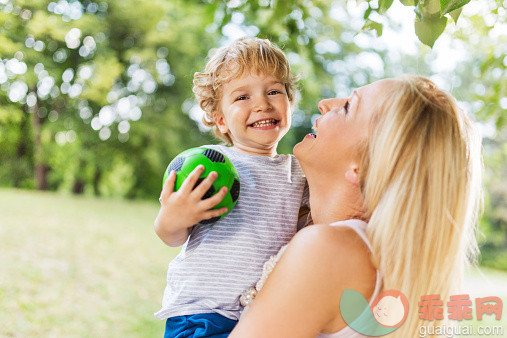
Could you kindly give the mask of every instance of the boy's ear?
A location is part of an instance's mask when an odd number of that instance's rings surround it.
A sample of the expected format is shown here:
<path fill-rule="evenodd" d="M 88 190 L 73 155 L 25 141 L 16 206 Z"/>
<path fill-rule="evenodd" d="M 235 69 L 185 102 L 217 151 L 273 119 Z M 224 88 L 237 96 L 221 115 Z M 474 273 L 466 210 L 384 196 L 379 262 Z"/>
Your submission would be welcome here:
<path fill-rule="evenodd" d="M 214 122 L 217 126 L 219 130 L 222 134 L 227 134 L 227 133 L 229 130 L 225 121 L 225 119 L 223 115 L 217 112 L 214 112 L 213 115 Z"/>
<path fill-rule="evenodd" d="M 346 171 L 345 176 L 346 180 L 353 185 L 357 187 L 359 186 L 359 168 L 355 165 L 353 165 Z"/>

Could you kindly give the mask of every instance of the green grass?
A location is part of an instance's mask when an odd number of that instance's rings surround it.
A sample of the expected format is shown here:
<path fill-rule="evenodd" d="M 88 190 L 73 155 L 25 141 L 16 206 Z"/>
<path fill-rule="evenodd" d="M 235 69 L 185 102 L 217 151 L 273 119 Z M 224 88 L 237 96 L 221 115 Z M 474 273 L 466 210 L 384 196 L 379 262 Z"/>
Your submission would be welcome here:
<path fill-rule="evenodd" d="M 153 232 L 153 222 L 158 210 L 158 203 L 115 201 L 61 195 L 57 194 L 0 189 L 0 336 L 38 337 L 42 336 L 69 337 L 162 337 L 165 323 L 152 316 L 159 309 L 164 288 L 167 264 L 179 251 L 165 246 Z"/>
<path fill-rule="evenodd" d="M 180 249 L 166 247 L 153 232 L 153 222 L 158 210 L 158 203 L 122 201 L 70 196 L 53 193 L 0 189 L 0 337 L 163 337 L 164 323 L 152 315 L 159 309 L 164 288 L 167 264 Z M 478 296 L 500 296 L 507 303 L 507 273 L 485 269 L 481 269 L 485 276 L 476 269 L 467 272 L 466 285 L 473 299 Z M 488 318 L 483 322 L 462 322 L 462 325 L 487 326 L 502 325 L 507 333 L 507 315 L 505 307 L 501 322 Z"/>

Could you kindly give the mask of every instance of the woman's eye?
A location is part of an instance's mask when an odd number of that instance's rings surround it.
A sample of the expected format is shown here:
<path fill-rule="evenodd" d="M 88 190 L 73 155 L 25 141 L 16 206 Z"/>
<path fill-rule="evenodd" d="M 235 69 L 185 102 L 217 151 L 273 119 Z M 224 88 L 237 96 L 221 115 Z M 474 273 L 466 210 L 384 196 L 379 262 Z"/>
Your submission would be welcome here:
<path fill-rule="evenodd" d="M 349 106 L 349 101 L 346 101 L 346 102 L 343 108 L 345 112 L 345 116 L 346 115 L 348 114 Z"/>

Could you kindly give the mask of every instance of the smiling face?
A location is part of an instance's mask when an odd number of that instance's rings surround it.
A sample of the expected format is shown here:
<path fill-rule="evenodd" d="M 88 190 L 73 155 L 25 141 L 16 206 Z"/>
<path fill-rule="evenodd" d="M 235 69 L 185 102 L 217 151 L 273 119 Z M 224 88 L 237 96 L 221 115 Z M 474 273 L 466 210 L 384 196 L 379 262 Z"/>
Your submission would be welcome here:
<path fill-rule="evenodd" d="M 386 296 L 380 300 L 375 307 L 372 308 L 372 312 L 374 316 L 378 323 L 386 327 L 393 327 L 397 326 L 401 323 L 404 318 L 405 312 L 404 306 L 400 297 L 396 298 L 392 296 Z"/>
<path fill-rule="evenodd" d="M 248 74 L 228 82 L 223 85 L 220 106 L 221 112 L 214 113 L 215 123 L 221 132 L 230 136 L 233 142 L 233 147 L 242 152 L 250 154 L 271 156 L 276 154 L 276 148 L 280 140 L 289 130 L 291 122 L 291 107 L 284 84 L 274 76 L 267 76 L 260 74 Z"/>
<path fill-rule="evenodd" d="M 300 162 L 307 176 L 314 172 L 321 177 L 329 173 L 333 178 L 346 176 L 347 171 L 354 171 L 360 159 L 359 146 L 367 137 L 369 124 L 374 112 L 378 109 L 386 92 L 392 84 L 391 80 L 382 80 L 360 88 L 354 91 L 350 97 L 342 99 L 338 98 L 326 99 L 319 102 L 319 109 L 322 115 L 316 121 L 314 128 L 316 134 L 309 134 L 299 143 L 294 148 L 294 153 Z"/>

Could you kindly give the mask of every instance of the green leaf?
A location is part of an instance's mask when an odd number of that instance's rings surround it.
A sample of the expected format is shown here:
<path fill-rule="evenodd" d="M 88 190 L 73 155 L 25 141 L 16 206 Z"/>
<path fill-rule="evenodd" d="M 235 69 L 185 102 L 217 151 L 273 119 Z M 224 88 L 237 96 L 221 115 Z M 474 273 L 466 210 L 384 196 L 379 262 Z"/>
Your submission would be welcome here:
<path fill-rule="evenodd" d="M 380 23 L 376 22 L 372 20 L 367 20 L 364 25 L 361 29 L 360 32 L 366 31 L 369 30 L 375 30 L 376 32 L 376 34 L 379 38 L 382 34 L 383 30 L 383 25 Z"/>
<path fill-rule="evenodd" d="M 423 12 L 422 14 L 421 9 L 419 6 L 417 6 L 414 8 L 414 12 L 416 15 L 416 21 L 418 20 L 422 20 L 423 16 Z"/>
<path fill-rule="evenodd" d="M 385 13 L 391 6 L 393 2 L 393 0 L 379 0 L 379 5 L 378 12 L 381 14 Z"/>
<path fill-rule="evenodd" d="M 369 6 L 366 10 L 363 17 L 366 21 L 367 20 L 372 11 L 372 7 Z"/>
<path fill-rule="evenodd" d="M 470 2 L 470 0 L 440 0 L 440 10 L 441 16 L 456 10 L 462 7 Z"/>
<path fill-rule="evenodd" d="M 405 6 L 414 6 L 416 5 L 416 1 L 414 0 L 400 0 L 401 3 Z"/>
<path fill-rule="evenodd" d="M 445 29 L 447 22 L 447 17 L 437 17 L 426 17 L 419 21 L 415 21 L 415 32 L 420 41 L 424 44 L 432 48 L 435 42 Z"/>
<path fill-rule="evenodd" d="M 440 0 L 426 0 L 419 3 L 418 6 L 420 9 L 421 13 L 423 13 L 423 16 L 436 16 L 437 14 L 441 16 L 440 14 L 441 8 Z"/>
<path fill-rule="evenodd" d="M 458 8 L 460 9 L 457 9 L 449 13 L 453 20 L 456 25 L 458 20 L 458 19 L 462 11 L 462 8 Z"/>

